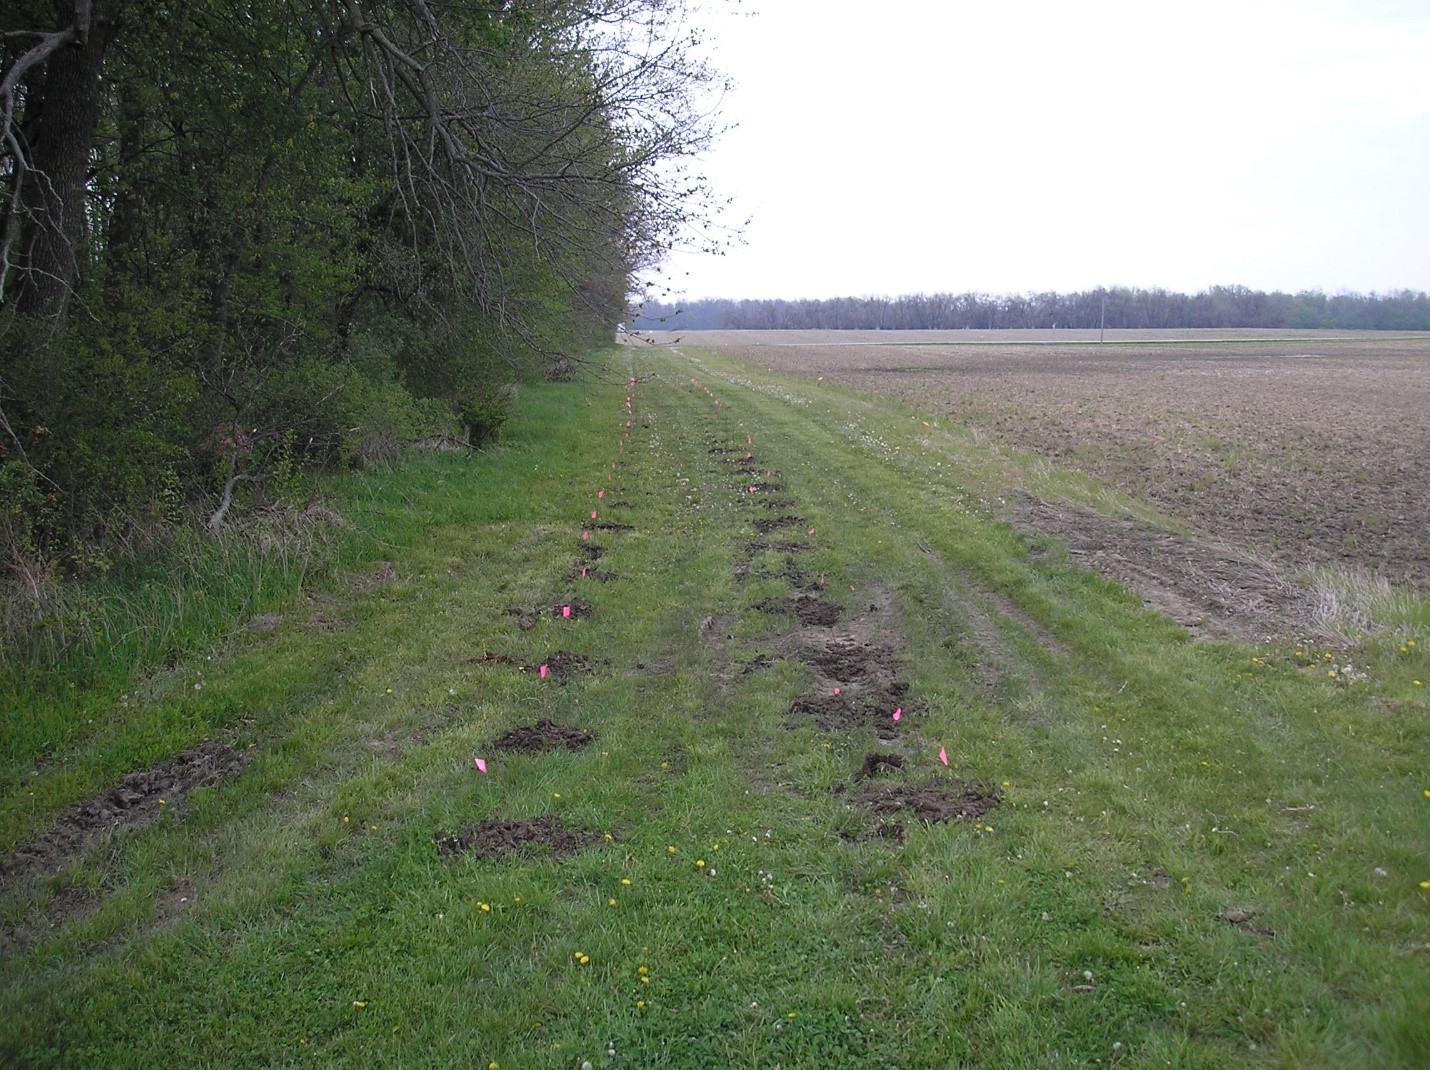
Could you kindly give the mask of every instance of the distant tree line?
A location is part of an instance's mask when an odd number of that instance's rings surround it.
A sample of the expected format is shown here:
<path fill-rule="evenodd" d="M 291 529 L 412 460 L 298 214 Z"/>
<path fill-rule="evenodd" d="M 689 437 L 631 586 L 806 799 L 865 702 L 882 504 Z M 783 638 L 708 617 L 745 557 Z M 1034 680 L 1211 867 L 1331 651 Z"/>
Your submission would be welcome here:
<path fill-rule="evenodd" d="M 444 432 L 479 440 L 499 428 L 515 379 L 566 373 L 625 318 L 631 277 L 703 217 L 703 186 L 685 167 L 711 136 L 701 94 L 712 79 L 677 0 L 7 0 L 0 15 L 0 581 L 44 564 L 197 514 L 215 531 L 244 508 L 269 503 L 303 466 L 385 460 L 404 442 Z"/>
<path fill-rule="evenodd" d="M 647 301 L 631 325 L 638 330 L 782 329 L 883 330 L 938 329 L 1095 329 L 1104 324 L 1108 329 L 1245 328 L 1430 330 L 1430 294 L 1408 290 L 1390 294 L 1267 293 L 1238 286 L 1218 286 L 1190 295 L 1159 289 L 1111 288 L 1064 294 L 1050 292 L 1006 295 L 971 293 L 796 300 L 760 299 L 703 299 L 679 304 Z"/>

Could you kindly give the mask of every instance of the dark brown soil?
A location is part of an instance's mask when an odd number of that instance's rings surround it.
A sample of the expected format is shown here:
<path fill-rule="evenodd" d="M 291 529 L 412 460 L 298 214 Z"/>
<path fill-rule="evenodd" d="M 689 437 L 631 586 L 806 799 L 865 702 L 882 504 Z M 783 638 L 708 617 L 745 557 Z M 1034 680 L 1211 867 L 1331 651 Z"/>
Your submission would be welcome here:
<path fill-rule="evenodd" d="M 603 557 L 606 553 L 606 549 L 600 546 L 587 543 L 582 543 L 580 547 L 581 552 L 585 558 L 591 561 L 596 561 Z"/>
<path fill-rule="evenodd" d="M 569 857 L 601 842 L 601 833 L 569 827 L 552 815 L 530 820 L 507 821 L 495 818 L 465 826 L 459 833 L 448 833 L 439 828 L 434 838 L 438 855 L 448 860 L 468 855 L 477 860 L 497 859 L 517 853 L 529 853 L 559 858 Z"/>
<path fill-rule="evenodd" d="M 538 753 L 556 750 L 578 750 L 590 744 L 596 737 L 593 733 L 543 719 L 533 724 L 512 729 L 493 741 L 489 748 L 494 753 Z"/>
<path fill-rule="evenodd" d="M 830 640 L 822 649 L 816 650 L 808 655 L 807 661 L 820 672 L 831 679 L 850 682 L 860 681 L 897 671 L 897 660 L 890 648 L 871 646 L 848 637 L 838 637 Z"/>
<path fill-rule="evenodd" d="M 1001 796 L 996 788 L 954 779 L 925 785 L 920 787 L 882 780 L 866 780 L 861 787 L 861 804 L 873 817 L 909 816 L 926 823 L 935 823 L 979 818 L 1000 804 Z"/>
<path fill-rule="evenodd" d="M 903 707 L 905 720 L 911 712 L 908 696 L 911 687 L 905 681 L 894 681 L 872 689 L 857 691 L 842 689 L 840 694 L 831 693 L 798 698 L 789 706 L 788 717 L 794 721 L 810 717 L 821 729 L 838 731 L 873 728 L 881 740 L 894 740 L 904 721 L 894 722 L 892 716 L 894 709 Z"/>
<path fill-rule="evenodd" d="M 612 521 L 597 521 L 589 524 L 588 527 L 592 530 L 596 530 L 618 532 L 632 532 L 637 529 L 632 525 L 624 523 Z"/>
<path fill-rule="evenodd" d="M 616 574 L 578 562 L 572 567 L 569 578 L 572 580 L 583 581 L 587 580 L 599 583 L 612 582 L 618 578 Z"/>
<path fill-rule="evenodd" d="M 192 791 L 241 772 L 249 760 L 247 755 L 222 742 L 208 741 L 148 769 L 128 774 L 116 787 L 81 802 L 34 841 L 0 860 L 0 892 L 35 872 L 55 873 L 99 838 L 126 829 L 143 827 L 182 802 Z"/>
<path fill-rule="evenodd" d="M 779 528 L 790 527 L 806 527 L 806 520 L 798 515 L 787 514 L 768 519 L 757 518 L 752 521 L 755 530 L 761 534 L 766 534 Z"/>
<path fill-rule="evenodd" d="M 550 676 L 562 681 L 576 675 L 592 673 L 593 669 L 591 661 L 583 655 L 563 650 L 558 650 L 546 656 L 543 662 L 523 667 L 526 672 L 539 673 L 541 664 L 546 664 Z"/>
<path fill-rule="evenodd" d="M 838 622 L 843 612 L 842 607 L 838 604 L 811 594 L 800 594 L 787 599 L 765 599 L 754 604 L 753 608 L 764 612 L 795 615 L 802 625 L 811 626 L 830 627 Z"/>
<path fill-rule="evenodd" d="M 904 768 L 904 757 L 898 753 L 886 752 L 870 752 L 866 755 L 859 771 L 856 775 L 858 779 L 867 779 L 875 776 L 882 772 L 887 772 Z"/>

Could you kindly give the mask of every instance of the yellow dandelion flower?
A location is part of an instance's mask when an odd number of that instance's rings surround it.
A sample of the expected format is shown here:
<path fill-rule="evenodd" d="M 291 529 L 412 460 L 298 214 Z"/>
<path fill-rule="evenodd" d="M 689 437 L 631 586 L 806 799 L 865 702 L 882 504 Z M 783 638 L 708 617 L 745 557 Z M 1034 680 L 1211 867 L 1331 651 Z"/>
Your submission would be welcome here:
<path fill-rule="evenodd" d="M 705 859 L 699 859 L 693 864 L 698 868 L 703 868 L 705 865 Z"/>
<path fill-rule="evenodd" d="M 643 977 L 648 975 L 649 971 L 647 967 L 643 965 L 638 968 L 638 975 Z"/>
<path fill-rule="evenodd" d="M 642 984 L 647 984 L 650 982 L 650 978 L 647 976 L 643 976 L 639 979 Z"/>
<path fill-rule="evenodd" d="M 490 912 L 491 908 L 489 904 L 484 902 L 479 902 L 478 907 L 481 912 L 486 913 Z"/>
<path fill-rule="evenodd" d="M 637 1000 L 635 1004 L 637 1009 L 643 1009 L 646 1005 L 644 1000 Z"/>
<path fill-rule="evenodd" d="M 356 1009 L 361 1009 L 366 1007 L 366 1003 L 363 1001 L 354 1000 L 352 1005 Z"/>
<path fill-rule="evenodd" d="M 676 848 L 672 845 L 667 845 L 667 853 L 672 855 L 676 853 Z"/>
<path fill-rule="evenodd" d="M 614 898 L 608 898 L 608 907 L 615 907 L 617 904 L 617 900 Z"/>
<path fill-rule="evenodd" d="M 632 881 L 628 878 L 624 878 L 621 880 L 621 884 L 626 887 L 630 887 L 632 885 Z"/>

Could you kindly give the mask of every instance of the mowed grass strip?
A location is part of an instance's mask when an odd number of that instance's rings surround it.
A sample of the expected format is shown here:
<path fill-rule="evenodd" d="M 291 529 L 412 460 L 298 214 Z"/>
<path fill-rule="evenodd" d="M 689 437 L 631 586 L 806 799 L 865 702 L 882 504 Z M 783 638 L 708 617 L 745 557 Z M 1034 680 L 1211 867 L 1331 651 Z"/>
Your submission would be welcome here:
<path fill-rule="evenodd" d="M 1415 1066 L 1426 1053 L 1427 819 L 1423 641 L 1407 634 L 1354 652 L 1361 680 L 1328 679 L 1315 653 L 1195 644 L 1123 592 L 989 521 L 977 501 L 998 488 L 949 481 L 948 470 L 1010 472 L 1007 454 L 985 468 L 966 443 L 935 439 L 901 407 L 752 374 L 715 358 L 621 352 L 592 383 L 527 391 L 522 416 L 543 431 L 483 458 L 427 457 L 354 485 L 342 513 L 383 543 L 389 568 L 356 568 L 351 582 L 284 608 L 278 631 L 243 635 L 158 677 L 90 737 L 4 801 L 16 843 L 42 830 L 77 796 L 74 781 L 99 784 L 216 733 L 252 758 L 240 775 L 197 791 L 154 823 L 97 844 L 57 875 L 25 881 L 3 897 L 8 969 L 0 994 L 0 1056 L 18 1065 L 771 1066 Z M 786 715 L 812 682 L 796 624 L 753 607 L 782 589 L 759 558 L 754 577 L 737 575 L 758 515 L 712 450 L 747 444 L 815 533 L 805 565 L 850 620 L 877 615 L 919 701 L 898 736 L 908 782 L 939 784 L 956 776 L 998 785 L 1004 802 L 977 822 L 908 826 L 905 844 L 877 835 L 853 799 L 872 730 L 828 731 Z M 555 822 L 592 835 L 590 848 L 558 859 L 538 845 L 506 858 L 440 857 L 435 838 L 487 820 Z M 585 748 L 493 754 L 497 736 L 544 719 L 595 733 Z M 584 655 L 595 671 L 559 680 L 524 671 L 558 650 Z M 558 615 L 576 597 L 590 607 L 578 620 Z M 593 560 L 608 582 L 575 578 Z"/>

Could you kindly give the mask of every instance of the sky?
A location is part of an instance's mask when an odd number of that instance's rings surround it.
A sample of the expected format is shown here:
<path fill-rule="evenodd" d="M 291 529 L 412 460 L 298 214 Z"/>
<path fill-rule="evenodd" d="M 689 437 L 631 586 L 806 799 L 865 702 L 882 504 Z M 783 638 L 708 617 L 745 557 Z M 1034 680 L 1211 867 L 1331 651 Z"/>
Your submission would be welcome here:
<path fill-rule="evenodd" d="M 798 298 L 944 292 L 1018 293 L 1130 286 L 1192 292 L 1227 283 L 1267 290 L 1430 291 L 1430 0 L 922 0 L 710 0 L 692 22 L 704 32 L 707 57 L 735 84 L 720 102 L 721 119 L 731 127 L 697 163 L 717 191 L 732 201 L 724 219 L 745 226 L 721 256 L 676 253 L 659 278 L 674 296 Z"/>

